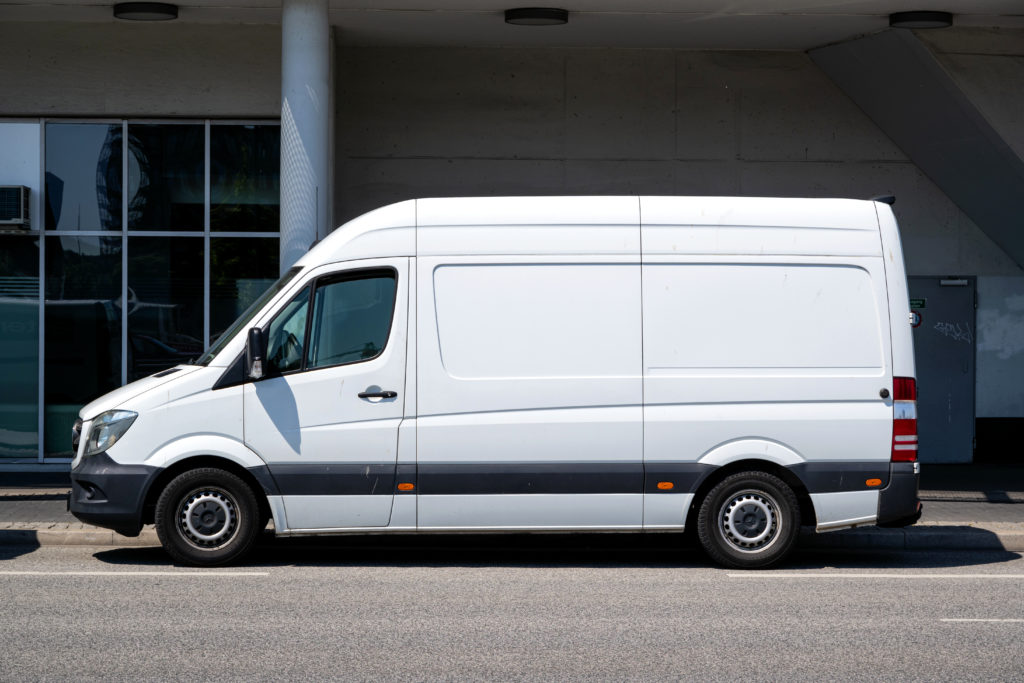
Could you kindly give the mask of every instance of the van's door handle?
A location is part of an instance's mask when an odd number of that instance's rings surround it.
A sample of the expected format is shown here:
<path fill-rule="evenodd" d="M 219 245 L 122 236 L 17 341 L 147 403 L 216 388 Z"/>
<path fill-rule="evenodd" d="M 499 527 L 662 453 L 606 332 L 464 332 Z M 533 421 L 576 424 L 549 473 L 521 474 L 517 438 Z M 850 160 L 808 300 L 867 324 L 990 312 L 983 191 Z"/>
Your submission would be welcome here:
<path fill-rule="evenodd" d="M 380 398 L 384 399 L 397 397 L 398 395 L 397 391 L 385 390 L 384 391 L 368 392 L 362 392 L 357 394 L 358 397 L 363 399 L 370 398 Z"/>

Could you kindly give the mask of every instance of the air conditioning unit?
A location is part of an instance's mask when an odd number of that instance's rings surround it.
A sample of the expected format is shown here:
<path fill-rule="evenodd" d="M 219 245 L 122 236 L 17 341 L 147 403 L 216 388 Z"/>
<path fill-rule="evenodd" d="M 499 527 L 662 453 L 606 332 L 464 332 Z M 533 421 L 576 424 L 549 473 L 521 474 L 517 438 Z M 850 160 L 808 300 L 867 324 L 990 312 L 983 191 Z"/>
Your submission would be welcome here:
<path fill-rule="evenodd" d="M 19 227 L 27 229 L 30 227 L 29 200 L 29 187 L 17 185 L 12 186 L 0 186 L 0 228 L 13 227 Z"/>

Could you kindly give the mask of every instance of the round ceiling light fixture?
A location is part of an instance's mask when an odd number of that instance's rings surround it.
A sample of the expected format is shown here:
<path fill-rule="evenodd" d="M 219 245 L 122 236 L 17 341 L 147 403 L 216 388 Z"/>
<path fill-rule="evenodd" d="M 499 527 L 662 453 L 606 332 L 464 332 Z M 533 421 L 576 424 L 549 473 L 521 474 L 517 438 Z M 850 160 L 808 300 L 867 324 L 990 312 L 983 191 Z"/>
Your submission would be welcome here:
<path fill-rule="evenodd" d="M 113 5 L 113 13 L 115 18 L 124 20 L 145 21 L 163 21 L 176 19 L 178 15 L 178 6 L 173 4 L 149 2 L 126 2 Z"/>
<path fill-rule="evenodd" d="M 568 11 L 564 9 L 552 8 L 518 8 L 505 10 L 505 22 L 509 24 L 531 26 L 545 26 L 566 24 L 568 20 Z"/>
<path fill-rule="evenodd" d="M 889 19 L 889 27 L 907 29 L 922 29 L 945 28 L 952 26 L 952 13 L 940 11 L 907 11 L 890 14 Z"/>

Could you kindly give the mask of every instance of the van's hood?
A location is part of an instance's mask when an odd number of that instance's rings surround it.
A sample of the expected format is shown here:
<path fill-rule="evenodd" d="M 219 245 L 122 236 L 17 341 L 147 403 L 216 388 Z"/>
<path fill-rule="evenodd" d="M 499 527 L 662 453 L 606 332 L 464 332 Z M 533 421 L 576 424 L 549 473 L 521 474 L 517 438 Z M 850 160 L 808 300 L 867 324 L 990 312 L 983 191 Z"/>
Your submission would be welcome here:
<path fill-rule="evenodd" d="M 125 402 L 143 393 L 168 382 L 175 380 L 200 369 L 200 366 L 188 365 L 175 366 L 177 371 L 164 375 L 165 371 L 143 378 L 112 391 L 100 397 L 83 407 L 78 415 L 84 420 L 88 420 L 108 410 L 116 408 Z"/>

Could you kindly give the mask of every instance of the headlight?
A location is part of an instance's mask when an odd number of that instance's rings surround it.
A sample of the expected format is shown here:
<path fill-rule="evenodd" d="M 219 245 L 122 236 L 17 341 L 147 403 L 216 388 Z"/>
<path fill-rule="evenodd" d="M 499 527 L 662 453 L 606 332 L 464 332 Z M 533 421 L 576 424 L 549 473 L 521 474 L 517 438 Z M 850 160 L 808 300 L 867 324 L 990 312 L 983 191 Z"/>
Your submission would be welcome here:
<path fill-rule="evenodd" d="M 115 444 L 126 432 L 138 416 L 136 412 L 121 410 L 112 410 L 102 414 L 93 420 L 85 446 L 84 455 L 89 456 L 105 451 Z"/>

